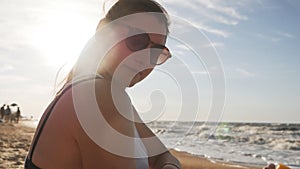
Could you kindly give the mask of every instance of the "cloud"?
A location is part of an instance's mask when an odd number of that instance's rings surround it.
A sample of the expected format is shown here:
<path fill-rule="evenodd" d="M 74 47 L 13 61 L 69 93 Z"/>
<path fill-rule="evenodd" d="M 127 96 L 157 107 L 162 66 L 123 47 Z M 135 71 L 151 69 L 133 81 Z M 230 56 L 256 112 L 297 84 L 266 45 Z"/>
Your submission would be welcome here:
<path fill-rule="evenodd" d="M 238 23 L 238 21 L 230 19 L 228 19 L 220 15 L 210 15 L 211 18 L 215 21 L 223 24 L 230 25 L 237 25 Z"/>
<path fill-rule="evenodd" d="M 203 17 L 204 16 L 209 19 L 215 21 L 215 22 L 227 25 L 236 25 L 238 24 L 238 20 L 245 20 L 249 19 L 245 16 L 239 14 L 235 9 L 231 7 L 228 7 L 217 5 L 221 2 L 217 2 L 207 1 L 198 0 L 193 2 L 191 1 L 185 1 L 184 3 L 180 2 L 182 5 L 194 10 L 193 12 L 196 12 L 198 15 Z"/>
<path fill-rule="evenodd" d="M 237 68 L 234 70 L 244 77 L 247 77 L 245 78 L 250 77 L 255 77 L 256 75 L 257 74 L 253 73 L 241 68 Z"/>
<path fill-rule="evenodd" d="M 197 28 L 209 33 L 216 35 L 221 36 L 225 38 L 229 37 L 231 33 L 230 33 L 226 31 L 214 28 L 211 27 L 198 22 L 192 21 L 191 22 L 192 24 L 197 27 Z"/>
<path fill-rule="evenodd" d="M 283 37 L 288 38 L 295 38 L 295 36 L 289 33 L 285 32 L 278 31 L 276 32 L 279 36 Z"/>
<path fill-rule="evenodd" d="M 0 67 L 0 73 L 1 73 L 13 70 L 15 69 L 12 65 L 6 64 L 4 64 L 4 65 Z"/>
<path fill-rule="evenodd" d="M 193 74 L 200 75 L 207 75 L 210 74 L 206 71 L 192 71 Z"/>
<path fill-rule="evenodd" d="M 266 34 L 268 33 L 264 34 L 260 33 L 255 34 L 256 37 L 266 40 L 274 42 L 278 42 L 284 39 L 291 39 L 295 38 L 295 36 L 289 33 L 280 31 L 271 31 L 273 32 Z"/>
<path fill-rule="evenodd" d="M 235 8 L 237 7 L 235 6 L 233 6 L 229 7 L 228 4 L 224 4 L 224 1 L 222 0 L 209 1 L 205 0 L 197 0 L 198 3 L 205 5 L 208 9 L 212 9 L 216 12 L 221 13 L 219 14 L 230 16 L 228 17 L 234 18 L 240 20 L 248 20 L 248 17 L 240 14 Z"/>
<path fill-rule="evenodd" d="M 212 42 L 208 44 L 203 45 L 205 46 L 203 47 L 224 47 L 224 43 L 218 42 Z"/>
<path fill-rule="evenodd" d="M 215 27 L 224 25 L 233 26 L 238 25 L 239 22 L 248 20 L 247 16 L 240 13 L 238 10 L 243 10 L 240 8 L 248 8 L 248 6 L 244 4 L 238 3 L 233 3 L 225 2 L 222 0 L 214 0 L 212 1 L 202 0 L 184 1 L 178 0 L 170 0 L 166 1 L 160 1 L 164 4 L 168 4 L 165 6 L 171 6 L 170 8 L 173 12 L 181 17 L 188 18 L 197 18 L 197 20 L 190 21 L 198 28 L 208 33 L 226 38 L 232 34 L 222 29 Z"/>
<path fill-rule="evenodd" d="M 281 40 L 279 37 L 272 36 L 270 35 L 262 34 L 258 33 L 260 34 L 256 34 L 257 37 L 262 39 L 274 42 L 277 42 Z"/>
<path fill-rule="evenodd" d="M 189 51 L 190 49 L 186 46 L 182 44 L 177 45 L 175 46 L 177 47 L 181 50 Z"/>
<path fill-rule="evenodd" d="M 25 77 L 13 75 L 0 75 L 0 80 L 2 84 L 5 83 L 3 84 L 7 83 L 7 84 L 24 82 L 27 80 L 29 80 L 25 78 Z"/>

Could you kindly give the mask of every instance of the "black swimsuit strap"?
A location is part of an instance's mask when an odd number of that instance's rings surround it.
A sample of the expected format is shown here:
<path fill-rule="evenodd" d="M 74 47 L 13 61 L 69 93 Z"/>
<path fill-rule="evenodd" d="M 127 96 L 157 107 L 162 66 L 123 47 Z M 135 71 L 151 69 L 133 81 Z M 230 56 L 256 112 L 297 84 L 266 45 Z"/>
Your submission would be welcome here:
<path fill-rule="evenodd" d="M 66 86 L 59 95 L 57 95 L 49 106 L 50 106 L 44 119 L 38 131 L 37 130 L 37 134 L 32 146 L 32 149 L 30 154 L 29 159 L 32 160 L 33 154 L 37 144 L 40 136 L 45 125 L 52 111 L 56 104 L 65 92 L 73 86 L 85 81 L 89 80 L 98 79 L 103 79 L 103 77 L 98 75 L 94 75 L 93 77 L 84 78 L 69 84 L 69 85 Z"/>

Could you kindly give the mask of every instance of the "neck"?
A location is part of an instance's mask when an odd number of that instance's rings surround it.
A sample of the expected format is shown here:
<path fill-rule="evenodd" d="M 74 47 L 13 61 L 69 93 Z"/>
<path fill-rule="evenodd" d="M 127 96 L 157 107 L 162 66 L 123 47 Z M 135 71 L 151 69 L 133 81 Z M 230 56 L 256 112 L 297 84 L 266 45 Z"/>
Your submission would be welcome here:
<path fill-rule="evenodd" d="M 122 82 L 123 81 L 116 78 L 113 78 L 113 75 L 108 71 L 99 71 L 99 73 L 97 73 L 104 77 L 104 79 L 110 82 L 111 88 L 115 88 L 115 89 L 117 88 L 119 90 L 125 90 L 128 86 Z"/>

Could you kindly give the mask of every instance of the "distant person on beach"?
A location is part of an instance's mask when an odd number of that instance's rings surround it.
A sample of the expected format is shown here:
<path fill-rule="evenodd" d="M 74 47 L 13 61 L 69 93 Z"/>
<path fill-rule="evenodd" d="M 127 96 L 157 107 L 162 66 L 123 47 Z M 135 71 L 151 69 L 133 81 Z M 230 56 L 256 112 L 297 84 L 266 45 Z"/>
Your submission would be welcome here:
<path fill-rule="evenodd" d="M 9 122 L 10 121 L 11 111 L 10 106 L 9 105 L 5 106 L 7 107 L 4 111 L 4 120 L 5 122 Z"/>
<path fill-rule="evenodd" d="M 140 169 L 182 169 L 179 161 L 175 158 L 155 135 L 143 122 L 138 115 L 125 91 L 126 87 L 133 86 L 148 76 L 155 66 L 165 62 L 172 56 L 165 45 L 167 37 L 169 22 L 168 15 L 164 8 L 153 0 L 118 0 L 109 10 L 104 18 L 99 22 L 96 35 L 96 44 L 105 51 L 103 60 L 97 64 L 96 74 L 81 76 L 82 72 L 91 68 L 88 64 L 94 64 L 94 60 L 87 55 L 82 55 L 77 62 L 68 76 L 66 82 L 46 110 L 43 115 L 38 126 L 25 162 L 25 169 L 53 168 L 62 169 Z M 112 46 L 109 42 L 124 36 L 126 36 Z M 130 71 L 137 71 L 133 77 Z M 97 107 L 93 110 L 94 100 Z M 99 117 L 104 117 L 104 121 L 97 121 L 98 119 L 103 120 Z M 132 18 L 132 14 L 141 14 Z M 127 22 L 122 21 L 125 16 Z M 143 27 L 138 24 L 147 25 Z M 119 67 L 123 68 L 118 72 Z M 137 57 L 134 53 L 139 53 Z M 143 65 L 145 69 L 140 69 Z M 89 53 L 89 47 L 86 52 Z M 142 18 L 137 19 L 140 15 Z"/>
<path fill-rule="evenodd" d="M 15 116 L 16 120 L 16 123 L 19 123 L 19 119 L 21 115 L 21 112 L 19 107 L 17 107 L 16 118 Z"/>
<path fill-rule="evenodd" d="M 10 120 L 11 124 L 14 120 L 15 123 L 19 123 L 19 119 L 21 114 L 20 109 L 21 108 L 17 107 L 17 111 L 13 113 L 11 113 Z"/>
<path fill-rule="evenodd" d="M 3 105 L 0 109 L 0 118 L 3 119 L 5 110 L 5 104 L 3 104 Z"/>

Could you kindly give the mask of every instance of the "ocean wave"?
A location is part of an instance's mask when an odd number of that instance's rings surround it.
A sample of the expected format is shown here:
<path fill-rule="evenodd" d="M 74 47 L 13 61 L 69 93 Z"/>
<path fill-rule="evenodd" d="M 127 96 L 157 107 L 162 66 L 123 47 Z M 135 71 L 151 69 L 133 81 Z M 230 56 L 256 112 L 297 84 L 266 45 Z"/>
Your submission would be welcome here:
<path fill-rule="evenodd" d="M 275 124 L 265 123 L 267 124 L 259 123 L 224 123 L 220 124 L 214 133 L 209 133 L 212 131 L 209 125 L 196 124 L 192 129 L 185 133 L 183 133 L 192 123 L 179 123 L 175 126 L 170 122 L 164 124 L 164 122 L 158 122 L 151 126 L 158 135 L 165 139 L 166 142 L 176 142 L 176 139 L 183 139 L 178 146 L 183 151 L 191 152 L 198 155 L 205 155 L 213 159 L 223 159 L 226 161 L 242 161 L 249 164 L 251 163 L 256 164 L 264 164 L 268 162 L 281 162 L 291 165 L 299 165 L 300 161 L 300 124 Z"/>

